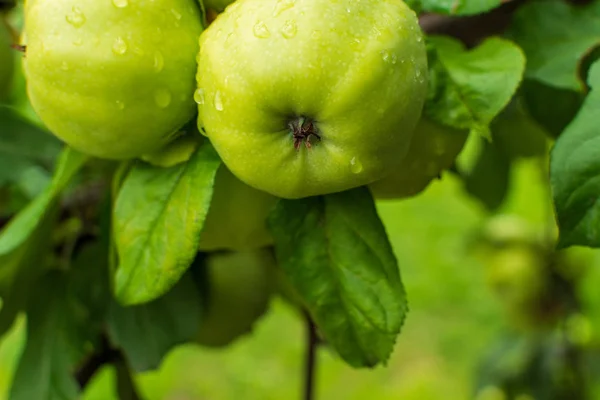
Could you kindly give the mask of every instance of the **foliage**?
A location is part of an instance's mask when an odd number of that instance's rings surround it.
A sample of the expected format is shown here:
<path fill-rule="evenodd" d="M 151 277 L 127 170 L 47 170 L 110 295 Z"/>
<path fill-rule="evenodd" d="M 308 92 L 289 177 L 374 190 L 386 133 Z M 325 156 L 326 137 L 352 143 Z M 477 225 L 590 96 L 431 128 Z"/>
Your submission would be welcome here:
<path fill-rule="evenodd" d="M 10 84 L 0 84 L 0 266 L 0 334 L 6 334 L 20 315 L 26 316 L 26 341 L 10 389 L 10 399 L 76 399 L 101 364 L 115 364 L 121 398 L 137 398 L 133 374 L 157 370 L 171 351 L 182 344 L 227 346 L 251 332 L 276 295 L 286 300 L 318 333 L 308 348 L 325 347 L 351 368 L 385 368 L 410 315 L 401 259 L 397 257 L 369 186 L 390 174 L 403 158 L 424 170 L 435 164 L 435 157 L 463 149 L 452 165 L 424 173 L 429 180 L 454 175 L 466 195 L 492 217 L 507 203 L 515 166 L 524 159 L 535 162 L 551 203 L 544 232 L 535 232 L 508 219 L 494 218 L 472 240 L 472 249 L 487 267 L 487 283 L 500 302 L 510 329 L 482 362 L 473 392 L 479 398 L 532 396 L 541 399 L 588 399 L 596 354 L 591 336 L 582 332 L 588 310 L 579 297 L 589 261 L 577 246 L 600 248 L 598 134 L 594 116 L 600 102 L 599 0 L 580 5 L 561 0 L 503 1 L 405 0 L 422 20 L 433 14 L 443 19 L 466 16 L 457 23 L 498 18 L 498 9 L 511 17 L 505 28 L 482 35 L 473 27 L 474 44 L 463 43 L 453 32 L 428 28 L 408 35 L 386 31 L 396 20 L 415 30 L 405 15 L 385 15 L 401 1 L 369 2 L 369 19 L 348 7 L 347 13 L 368 25 L 348 24 L 349 15 L 331 15 L 345 33 L 323 38 L 325 31 L 299 36 L 324 43 L 342 38 L 338 55 L 361 54 L 355 61 L 342 60 L 320 75 L 310 64 L 336 59 L 306 52 L 309 46 L 287 45 L 299 28 L 287 19 L 276 42 L 252 52 L 215 53 L 230 37 L 209 24 L 240 11 L 260 13 L 251 1 L 241 7 L 218 4 L 210 19 L 196 0 L 180 0 L 188 8 L 183 20 L 195 15 L 194 32 L 179 25 L 182 15 L 172 8 L 169 23 L 208 44 L 200 50 L 198 83 L 189 73 L 178 75 L 168 59 L 165 84 L 199 86 L 172 99 L 128 90 L 128 101 L 138 101 L 135 118 L 92 111 L 82 98 L 95 90 L 103 108 L 119 107 L 111 99 L 113 84 L 121 91 L 135 81 L 137 62 L 127 58 L 127 74 L 102 73 L 106 60 L 92 55 L 94 50 L 64 52 L 80 67 L 74 87 L 61 88 L 58 75 L 50 77 L 51 92 L 77 94 L 67 99 L 49 94 L 32 83 L 47 72 L 45 63 L 22 69 L 23 64 L 56 59 L 56 54 L 30 53 L 44 47 L 44 24 L 27 14 L 28 8 L 19 2 L 0 6 L 0 36 L 13 39 L 12 59 L 2 58 L 0 71 Z M 417 115 L 460 137 L 458 149 L 432 139 L 423 149 L 408 146 Z M 110 146 L 87 155 L 85 136 L 99 125 L 116 148 L 135 137 L 135 146 L 113 158 Z M 319 131 L 319 120 L 303 115 L 338 93 L 343 93 L 336 115 Z M 310 0 L 272 0 L 274 19 L 294 7 L 321 7 L 328 12 L 344 8 Z M 233 158 L 232 178 L 242 180 L 250 170 L 253 177 L 235 196 L 235 184 L 220 194 L 215 183 Z M 213 266 L 228 258 L 228 274 L 263 262 L 261 274 L 228 281 Z M 266 232 L 254 249 L 242 248 L 233 236 L 237 223 L 240 232 Z M 153 21 L 167 22 L 158 8 L 151 18 L 131 11 L 137 29 L 154 30 Z M 238 206 L 254 192 L 267 219 L 243 217 L 254 208 Z M 221 248 L 203 249 L 200 240 L 223 223 L 217 244 L 232 240 Z M 252 35 L 235 39 L 264 44 L 270 34 L 257 22 Z M 334 146 L 327 143 L 327 129 L 339 135 L 347 127 L 372 127 L 372 133 L 347 129 Z M 149 119 L 148 99 L 170 123 L 167 128 Z M 108 8 L 88 19 L 118 26 Z M 27 48 L 26 37 L 28 17 L 36 29 L 33 47 Z M 114 0 L 110 6 L 119 9 L 138 6 L 136 0 Z M 225 104 L 241 102 L 223 114 L 222 92 L 232 95 Z M 285 165 L 291 156 L 294 168 L 265 170 L 262 165 Z M 423 189 L 406 197 L 395 201 L 421 201 Z M 373 73 L 367 77 L 349 70 L 367 65 Z M 300 56 L 297 64 L 277 52 L 282 49 Z M 65 21 L 76 28 L 77 6 Z M 283 128 L 286 142 L 268 135 Z M 165 112 L 171 100 L 182 106 L 178 111 Z M 203 341 L 211 325 L 219 337 Z M 428 89 L 423 104 L 418 96 L 425 81 Z M 370 157 L 346 157 L 348 142 L 350 150 Z M 421 70 L 420 52 L 427 55 L 427 70 Z M 73 138 L 79 150 L 56 139 Z M 323 78 L 326 74 L 337 73 L 335 85 Z M 230 215 L 208 215 L 219 206 Z M 169 143 L 158 151 L 150 139 Z M 201 112 L 189 118 L 195 100 Z M 248 306 L 247 314 L 240 317 L 241 304 Z M 266 135 L 259 140 L 249 137 L 256 132 Z M 267 88 L 271 99 L 256 90 Z M 228 20 L 235 30 L 240 19 Z M 143 78 L 155 85 L 152 73 Z M 105 121 L 87 118 L 110 115 Z"/>

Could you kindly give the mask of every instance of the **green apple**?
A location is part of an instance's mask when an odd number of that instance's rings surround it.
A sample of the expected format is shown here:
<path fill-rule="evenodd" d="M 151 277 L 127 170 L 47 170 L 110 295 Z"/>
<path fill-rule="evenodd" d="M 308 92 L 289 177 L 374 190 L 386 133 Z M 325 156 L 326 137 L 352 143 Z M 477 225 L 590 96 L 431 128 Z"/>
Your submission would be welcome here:
<path fill-rule="evenodd" d="M 169 142 L 175 132 L 195 115 L 195 105 L 193 99 L 199 36 L 203 30 L 201 13 L 195 0 L 154 0 L 149 2 L 140 0 L 28 0 L 25 11 L 25 37 L 27 48 L 24 64 L 29 100 L 40 118 L 55 135 L 77 150 L 100 158 L 127 159 L 154 152 Z"/>
<path fill-rule="evenodd" d="M 218 12 L 222 12 L 228 5 L 234 2 L 233 0 L 203 0 L 206 8 L 214 10 Z"/>
<path fill-rule="evenodd" d="M 231 4 L 203 33 L 200 40 L 199 66 L 197 76 L 198 88 L 195 98 L 199 106 L 199 123 L 232 173 L 249 185 L 282 198 L 299 198 L 336 192 L 371 183 L 390 173 L 408 151 L 414 128 L 419 120 L 427 89 L 427 61 L 423 35 L 414 12 L 400 0 L 329 1 L 315 0 L 243 0 Z"/>
<path fill-rule="evenodd" d="M 222 249 L 241 250 L 248 250 L 273 244 L 273 239 L 266 225 L 266 219 L 277 201 L 276 197 L 247 185 L 234 176 L 225 166 L 221 165 L 216 173 L 213 196 L 199 243 L 199 249 L 206 251 Z"/>
<path fill-rule="evenodd" d="M 208 292 L 206 308 L 196 340 L 200 344 L 213 347 L 220 347 L 228 345 L 236 339 L 250 331 L 256 321 L 267 309 L 271 293 L 269 282 L 269 270 L 275 262 L 271 249 L 259 249 L 250 251 L 236 252 L 218 252 L 209 254 L 206 260 Z"/>
<path fill-rule="evenodd" d="M 375 198 L 383 199 L 390 198 L 396 199 L 414 196 L 423 191 L 434 178 L 438 177 L 443 170 L 450 167 L 462 149 L 468 137 L 468 131 L 463 131 L 444 126 L 422 117 L 417 126 L 407 154 L 400 165 L 384 178 L 369 185 L 370 190 Z"/>
<path fill-rule="evenodd" d="M 0 63 L 0 101 L 4 100 L 8 95 L 12 81 L 14 70 L 14 60 L 13 51 L 11 48 L 11 37 L 9 32 L 5 25 L 0 20 L 0 60 L 2 60 Z"/>

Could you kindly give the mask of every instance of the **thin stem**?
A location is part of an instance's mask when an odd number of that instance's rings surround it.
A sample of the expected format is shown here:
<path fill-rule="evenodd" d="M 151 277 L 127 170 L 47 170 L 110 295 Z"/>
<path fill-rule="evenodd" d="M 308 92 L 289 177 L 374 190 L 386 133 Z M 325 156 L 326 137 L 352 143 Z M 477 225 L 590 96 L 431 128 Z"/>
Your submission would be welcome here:
<path fill-rule="evenodd" d="M 117 390 L 118 396 L 120 400 L 141 400 L 141 398 L 137 391 L 136 385 L 133 376 L 132 372 L 129 366 L 121 353 L 119 358 L 114 363 L 116 371 L 117 377 Z"/>
<path fill-rule="evenodd" d="M 316 331 L 316 326 L 308 314 L 306 314 L 305 321 L 306 319 L 307 340 L 305 368 L 305 377 L 304 400 L 314 400 L 314 388 L 316 364 L 316 356 L 319 340 Z"/>

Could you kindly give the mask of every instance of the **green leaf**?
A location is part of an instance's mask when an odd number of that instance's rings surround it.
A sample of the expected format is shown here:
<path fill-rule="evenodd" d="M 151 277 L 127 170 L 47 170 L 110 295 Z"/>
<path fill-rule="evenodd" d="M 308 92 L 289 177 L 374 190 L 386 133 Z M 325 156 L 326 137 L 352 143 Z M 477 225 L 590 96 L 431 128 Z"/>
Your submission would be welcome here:
<path fill-rule="evenodd" d="M 468 51 L 459 41 L 443 36 L 430 36 L 429 41 L 430 89 L 423 113 L 437 122 L 460 129 L 469 129 L 489 137 L 489 126 L 491 122 L 509 102 L 521 82 L 525 64 L 524 55 L 516 45 L 508 40 L 497 38 L 489 38 L 477 47 Z"/>
<path fill-rule="evenodd" d="M 387 361 L 404 320 L 407 310 L 406 296 L 400 277 L 397 262 L 383 226 L 377 214 L 370 192 L 364 187 L 329 195 L 295 200 L 280 200 L 269 218 L 269 225 L 274 235 L 276 254 L 279 263 L 300 295 L 325 338 L 347 363 L 355 367 L 371 367 Z"/>
<path fill-rule="evenodd" d="M 112 342 L 123 350 L 132 367 L 137 371 L 145 371 L 157 368 L 166 354 L 175 346 L 189 341 L 198 332 L 202 310 L 202 299 L 197 286 L 191 276 L 191 272 L 187 272 L 170 291 L 152 302 L 140 305 L 125 307 L 114 301 L 110 305 L 108 321 L 109 334 Z"/>
<path fill-rule="evenodd" d="M 28 121 L 15 110 L 6 106 L 0 105 L 0 126 L 2 126 L 2 130 L 0 130 L 0 161 L 5 157 L 12 156 L 16 158 L 23 159 L 40 163 L 44 165 L 52 165 L 60 153 L 62 146 L 61 142 L 53 135 Z"/>
<path fill-rule="evenodd" d="M 585 98 L 583 93 L 565 89 L 561 89 L 547 85 L 535 80 L 526 79 L 523 83 L 521 90 L 522 96 L 528 112 L 551 136 L 555 138 L 559 136 L 573 119 L 579 110 Z"/>
<path fill-rule="evenodd" d="M 412 9 L 420 11 L 438 13 L 449 15 L 470 15 L 483 13 L 499 6 L 502 2 L 502 0 L 407 0 L 406 2 Z"/>
<path fill-rule="evenodd" d="M 487 139 L 480 138 L 482 147 L 474 166 L 470 171 L 460 174 L 462 175 L 467 193 L 479 200 L 489 211 L 493 211 L 502 205 L 508 191 L 510 180 L 510 171 L 511 163 L 510 159 L 505 152 L 494 143 L 490 143 Z"/>
<path fill-rule="evenodd" d="M 491 127 L 492 131 L 492 138 L 494 142 L 504 153 L 508 158 L 513 159 L 546 156 L 549 149 L 548 142 L 548 137 L 546 133 L 527 113 L 520 98 L 515 98 L 493 122 Z"/>
<path fill-rule="evenodd" d="M 11 327 L 19 312 L 23 311 L 31 293 L 35 293 L 31 286 L 41 273 L 48 265 L 49 258 L 47 253 L 51 250 L 52 242 L 52 231 L 58 215 L 58 207 L 54 204 L 46 213 L 27 240 L 19 247 L 7 254 L 0 256 L 0 292 L 2 299 L 2 306 L 0 310 L 0 336 L 4 335 Z"/>
<path fill-rule="evenodd" d="M 88 159 L 88 156 L 84 155 L 69 148 L 65 148 L 59 159 L 53 178 L 50 184 L 41 194 L 16 216 L 13 218 L 0 234 L 0 256 L 5 255 L 12 251 L 25 242 L 30 235 L 34 232 L 48 210 L 58 198 L 62 191 Z"/>
<path fill-rule="evenodd" d="M 55 271 L 40 279 L 34 290 L 35 296 L 31 296 L 30 303 L 27 308 L 27 339 L 24 351 L 20 359 L 12 385 L 10 393 L 10 400 L 69 400 L 78 398 L 78 386 L 72 375 L 73 369 L 83 344 L 77 328 L 72 321 L 72 312 L 66 295 L 67 291 L 67 277 L 64 273 Z"/>
<path fill-rule="evenodd" d="M 589 51 L 600 44 L 600 2 L 593 2 L 586 6 L 572 6 L 563 1 L 555 0 L 540 0 L 529 2 L 521 7 L 515 15 L 508 35 L 521 46 L 527 57 L 526 77 L 538 80 L 548 85 L 560 88 L 581 91 L 584 84 L 578 79 L 577 72 L 579 64 Z"/>
<path fill-rule="evenodd" d="M 136 164 L 128 174 L 117 197 L 114 212 L 114 231 L 119 263 L 115 276 L 115 293 L 121 304 L 136 304 L 153 300 L 169 290 L 186 271 L 197 252 L 199 236 L 210 204 L 215 175 L 221 161 L 208 141 L 198 149 L 188 162 L 169 168 L 155 167 L 141 162 Z"/>
<path fill-rule="evenodd" d="M 594 247 L 600 247 L 600 159 L 600 129 L 598 125 L 598 110 L 600 106 L 600 61 L 591 66 L 588 83 L 592 88 L 580 111 L 572 122 L 558 138 L 551 154 L 550 177 L 560 234 L 559 239 L 560 246 L 579 245 Z"/>

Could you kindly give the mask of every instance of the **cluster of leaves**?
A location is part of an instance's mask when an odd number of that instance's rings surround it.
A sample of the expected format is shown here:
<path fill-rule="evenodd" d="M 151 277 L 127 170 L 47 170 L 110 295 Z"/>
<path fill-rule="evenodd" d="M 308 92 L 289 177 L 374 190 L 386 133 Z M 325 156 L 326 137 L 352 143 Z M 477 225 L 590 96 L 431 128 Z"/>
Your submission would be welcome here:
<path fill-rule="evenodd" d="M 208 141 L 198 144 L 185 160 L 166 167 L 140 160 L 120 164 L 94 159 L 62 146 L 40 126 L 28 107 L 22 83 L 17 78 L 8 103 L 0 106 L 0 220 L 4 226 L 0 234 L 0 333 L 6 333 L 21 312 L 27 315 L 27 340 L 11 390 L 11 399 L 77 398 L 80 367 L 108 346 L 135 372 L 156 368 L 170 348 L 191 340 L 202 323 L 203 289 L 191 275 L 198 252 L 197 245 L 213 194 L 213 182 L 221 162 Z M 546 162 L 551 144 L 550 175 L 562 245 L 600 245 L 597 216 L 600 164 L 596 158 L 594 111 L 600 101 L 595 89 L 600 83 L 600 63 L 596 62 L 600 32 L 596 21 L 600 16 L 600 0 L 578 7 L 561 0 L 528 1 L 517 9 L 507 30 L 498 36 L 481 38 L 472 48 L 447 35 L 427 36 L 430 88 L 423 115 L 441 124 L 468 131 L 479 152 L 473 165 L 457 165 L 452 171 L 464 180 L 465 189 L 492 211 L 498 208 L 505 198 L 513 162 L 521 157 L 537 157 Z M 387 362 L 408 310 L 398 265 L 368 189 L 359 188 L 340 193 L 297 200 L 279 200 L 268 220 L 278 263 L 325 340 L 349 365 L 368 368 Z M 407 2 L 420 13 L 432 12 L 449 15 L 479 15 L 500 7 L 502 0 L 412 0 Z"/>

